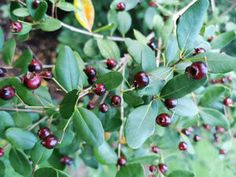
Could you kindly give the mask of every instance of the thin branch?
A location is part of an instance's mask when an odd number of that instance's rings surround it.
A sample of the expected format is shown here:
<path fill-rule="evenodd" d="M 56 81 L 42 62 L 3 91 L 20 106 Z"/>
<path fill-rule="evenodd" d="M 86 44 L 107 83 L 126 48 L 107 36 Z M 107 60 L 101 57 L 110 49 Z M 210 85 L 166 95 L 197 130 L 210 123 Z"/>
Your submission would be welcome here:
<path fill-rule="evenodd" d="M 29 127 L 28 130 L 30 131 L 36 127 L 41 123 L 45 121 L 47 118 L 48 120 L 48 116 L 46 116 L 44 117 Z"/>
<path fill-rule="evenodd" d="M 6 111 L 21 112 L 36 113 L 40 113 L 41 114 L 45 112 L 43 110 L 39 110 L 27 109 L 11 108 L 0 108 L 1 111 Z"/>

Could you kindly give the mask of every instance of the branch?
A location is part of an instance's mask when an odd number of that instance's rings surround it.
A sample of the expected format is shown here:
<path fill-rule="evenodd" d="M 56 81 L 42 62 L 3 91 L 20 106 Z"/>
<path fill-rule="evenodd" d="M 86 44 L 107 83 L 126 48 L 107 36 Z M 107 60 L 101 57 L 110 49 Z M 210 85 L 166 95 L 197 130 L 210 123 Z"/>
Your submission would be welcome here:
<path fill-rule="evenodd" d="M 1 111 L 6 111 L 21 112 L 36 113 L 40 113 L 41 114 L 45 112 L 42 110 L 38 110 L 26 109 L 12 108 L 0 108 Z"/>

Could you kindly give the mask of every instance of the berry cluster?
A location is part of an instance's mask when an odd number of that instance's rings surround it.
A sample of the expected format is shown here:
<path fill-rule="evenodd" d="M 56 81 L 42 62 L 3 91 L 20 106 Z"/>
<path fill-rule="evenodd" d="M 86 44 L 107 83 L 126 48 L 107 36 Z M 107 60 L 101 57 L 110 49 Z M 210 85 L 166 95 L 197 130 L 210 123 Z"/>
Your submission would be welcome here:
<path fill-rule="evenodd" d="M 52 149 L 55 148 L 58 143 L 58 139 L 55 135 L 51 134 L 51 132 L 49 128 L 47 127 L 42 127 L 44 128 L 40 128 L 38 132 L 38 137 L 42 140 L 41 143 L 44 147 L 48 149 Z"/>

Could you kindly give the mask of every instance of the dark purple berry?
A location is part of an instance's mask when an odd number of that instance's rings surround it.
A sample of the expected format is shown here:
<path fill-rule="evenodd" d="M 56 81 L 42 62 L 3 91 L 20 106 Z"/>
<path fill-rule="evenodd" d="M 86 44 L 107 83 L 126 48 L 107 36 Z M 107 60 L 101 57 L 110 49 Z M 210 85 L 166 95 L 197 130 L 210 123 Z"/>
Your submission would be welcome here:
<path fill-rule="evenodd" d="M 159 149 L 157 146 L 152 146 L 151 149 L 152 152 L 155 153 L 159 153 L 160 150 Z"/>
<path fill-rule="evenodd" d="M 156 119 L 156 123 L 161 126 L 164 127 L 166 127 L 170 125 L 171 123 L 171 118 L 168 114 L 164 113 L 163 113 L 159 115 L 158 115 Z"/>
<path fill-rule="evenodd" d="M 11 86 L 4 86 L 4 87 L 0 89 L 0 98 L 4 100 L 8 100 L 12 99 L 15 95 L 15 89 Z"/>
<path fill-rule="evenodd" d="M 193 54 L 194 55 L 200 54 L 205 52 L 207 51 L 203 48 L 195 48 Z"/>
<path fill-rule="evenodd" d="M 28 74 L 24 76 L 23 81 L 25 86 L 30 89 L 34 90 L 40 87 L 41 83 L 41 78 L 38 74 L 28 73 Z"/>
<path fill-rule="evenodd" d="M 165 106 L 169 109 L 175 108 L 177 104 L 177 100 L 175 99 L 166 99 L 164 102 Z"/>
<path fill-rule="evenodd" d="M 152 166 L 149 166 L 149 171 L 151 172 L 155 172 L 157 169 L 158 168 L 154 165 L 150 165 Z"/>
<path fill-rule="evenodd" d="M 32 3 L 32 7 L 35 9 L 37 9 L 40 3 L 40 0 L 34 0 Z"/>
<path fill-rule="evenodd" d="M 117 95 L 115 95 L 111 97 L 111 104 L 116 107 L 120 106 L 121 104 L 121 97 Z"/>
<path fill-rule="evenodd" d="M 233 100 L 230 98 L 226 98 L 223 100 L 223 104 L 227 107 L 232 107 L 233 105 Z"/>
<path fill-rule="evenodd" d="M 47 127 L 42 127 L 44 128 L 40 128 L 38 131 L 38 136 L 40 139 L 44 139 L 50 135 L 51 133 L 50 129 Z"/>
<path fill-rule="evenodd" d="M 22 23 L 20 22 L 11 22 L 10 27 L 11 32 L 13 33 L 17 33 L 21 32 L 23 27 L 22 28 Z"/>
<path fill-rule="evenodd" d="M 107 59 L 106 64 L 108 69 L 110 69 L 110 70 L 115 68 L 117 65 L 117 64 L 116 60 L 112 59 Z"/>
<path fill-rule="evenodd" d="M 68 165 L 68 166 L 72 165 L 73 161 L 73 159 L 67 156 L 63 156 L 62 158 L 61 156 L 60 162 L 64 165 Z"/>
<path fill-rule="evenodd" d="M 124 2 L 120 2 L 116 5 L 116 9 L 119 11 L 124 11 L 126 7 L 126 4 Z"/>
<path fill-rule="evenodd" d="M 149 83 L 149 79 L 148 75 L 144 72 L 138 72 L 134 77 L 134 82 L 133 82 L 136 89 L 137 87 L 137 89 L 146 87 Z"/>
<path fill-rule="evenodd" d="M 196 143 L 197 142 L 201 140 L 201 137 L 198 135 L 194 135 L 193 139 Z"/>
<path fill-rule="evenodd" d="M 90 66 L 87 66 L 84 70 L 84 71 L 88 78 L 92 78 L 96 77 L 96 69 Z"/>
<path fill-rule="evenodd" d="M 179 150 L 184 151 L 186 151 L 188 147 L 187 143 L 185 142 L 180 142 L 178 146 L 179 148 Z"/>
<path fill-rule="evenodd" d="M 118 160 L 117 164 L 120 166 L 124 166 L 126 163 L 127 162 L 125 158 L 124 157 L 120 157 Z"/>
<path fill-rule="evenodd" d="M 92 110 L 95 108 L 95 104 L 93 102 L 89 102 L 87 106 L 87 109 Z"/>
<path fill-rule="evenodd" d="M 46 137 L 46 139 L 45 137 L 41 143 L 44 147 L 48 149 L 52 149 L 55 148 L 58 143 L 58 138 L 57 137 L 53 135 L 50 135 Z"/>
<path fill-rule="evenodd" d="M 33 59 L 29 65 L 28 66 L 28 70 L 31 72 L 40 73 L 41 72 L 43 68 L 42 64 L 39 60 Z"/>
<path fill-rule="evenodd" d="M 2 148 L 0 148 L 0 157 L 3 157 L 4 155 L 4 149 Z"/>
<path fill-rule="evenodd" d="M 207 73 L 208 73 L 207 65 L 203 62 L 195 62 L 193 63 L 192 64 L 192 65 L 186 68 L 186 71 L 190 77 L 196 80 L 199 80 L 205 78 Z"/>
<path fill-rule="evenodd" d="M 158 166 L 159 171 L 163 174 L 165 174 L 168 170 L 168 168 L 166 164 L 160 163 Z"/>
<path fill-rule="evenodd" d="M 99 111 L 103 113 L 104 113 L 108 112 L 109 108 L 108 104 L 104 103 L 103 103 L 99 105 Z"/>
<path fill-rule="evenodd" d="M 101 96 L 105 94 L 106 92 L 106 88 L 104 84 L 95 84 L 94 88 L 93 86 L 93 91 L 96 95 Z"/>
<path fill-rule="evenodd" d="M 0 68 L 0 77 L 4 77 L 5 76 L 6 70 L 5 68 Z"/>

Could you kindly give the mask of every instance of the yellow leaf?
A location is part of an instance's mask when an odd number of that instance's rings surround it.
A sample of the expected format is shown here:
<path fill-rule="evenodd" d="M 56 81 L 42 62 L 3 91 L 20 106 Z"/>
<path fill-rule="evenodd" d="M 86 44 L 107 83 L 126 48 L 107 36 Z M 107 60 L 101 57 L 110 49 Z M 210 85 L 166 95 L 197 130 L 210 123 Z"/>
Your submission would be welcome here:
<path fill-rule="evenodd" d="M 94 8 L 91 0 L 74 0 L 75 14 L 75 16 L 78 21 L 81 25 L 82 26 L 91 32 L 93 26 L 95 13 L 94 12 Z"/>

